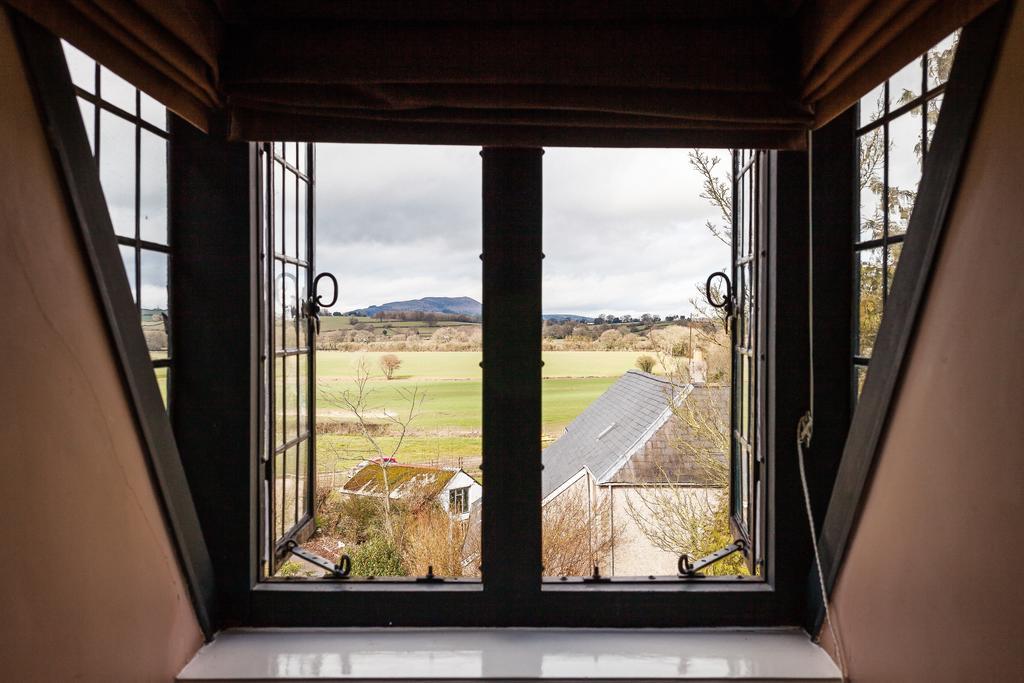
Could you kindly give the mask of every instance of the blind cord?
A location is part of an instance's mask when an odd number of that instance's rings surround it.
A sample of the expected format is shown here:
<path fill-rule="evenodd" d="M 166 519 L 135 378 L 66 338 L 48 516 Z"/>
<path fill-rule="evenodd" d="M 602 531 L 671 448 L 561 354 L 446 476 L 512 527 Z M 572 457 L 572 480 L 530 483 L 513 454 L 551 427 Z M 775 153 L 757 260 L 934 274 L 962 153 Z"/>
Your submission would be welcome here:
<path fill-rule="evenodd" d="M 797 448 L 799 472 L 814 556 L 815 564 L 825 615 L 825 620 L 834 643 L 840 669 L 843 680 L 847 680 L 847 672 L 843 647 L 838 631 L 831 617 L 828 594 L 826 589 L 806 474 L 804 448 L 809 448 L 813 436 L 815 393 L 814 344 L 814 331 L 813 240 L 813 149 L 812 133 L 808 130 L 807 137 L 808 180 L 808 330 L 809 352 L 809 408 L 798 421 L 796 442 Z"/>

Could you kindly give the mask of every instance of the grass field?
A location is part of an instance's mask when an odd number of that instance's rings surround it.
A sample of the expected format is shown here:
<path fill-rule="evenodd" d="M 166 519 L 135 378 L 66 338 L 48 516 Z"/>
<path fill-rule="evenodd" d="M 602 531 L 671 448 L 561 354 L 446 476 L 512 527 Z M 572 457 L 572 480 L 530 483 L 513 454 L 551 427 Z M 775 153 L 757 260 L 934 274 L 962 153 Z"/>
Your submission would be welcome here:
<path fill-rule="evenodd" d="M 542 353 L 543 363 L 542 378 L 618 377 L 626 371 L 635 367 L 636 358 L 644 352 L 620 351 L 552 351 Z M 403 362 L 396 374 L 396 380 L 409 380 L 420 381 L 426 378 L 447 379 L 482 379 L 482 371 L 480 364 L 483 355 L 479 352 L 439 352 L 392 352 Z M 365 358 L 375 378 L 384 381 L 378 365 L 380 357 L 389 352 L 363 352 L 317 351 L 317 371 L 319 380 L 348 379 L 354 376 L 356 364 L 360 358 Z"/>
<path fill-rule="evenodd" d="M 426 395 L 421 411 L 412 424 L 411 431 L 398 454 L 399 462 L 438 462 L 452 464 L 462 461 L 467 471 L 479 478 L 479 458 L 481 450 L 482 384 L 481 354 L 477 352 L 396 352 L 403 363 L 392 381 L 386 381 L 377 364 L 382 353 L 320 351 L 317 355 L 318 401 L 318 420 L 353 421 L 352 416 L 337 399 L 338 393 L 352 389 L 356 366 L 361 358 L 365 359 L 371 371 L 369 404 L 379 416 L 382 412 L 397 413 L 408 407 L 401 397 L 401 390 L 415 388 Z M 625 372 L 634 367 L 639 352 L 582 352 L 544 352 L 542 374 L 542 430 L 544 438 L 553 439 L 581 412 Z M 373 455 L 361 436 L 329 434 L 318 437 L 318 461 L 323 472 Z M 387 450 L 393 447 L 394 439 L 383 437 L 380 444 Z"/>

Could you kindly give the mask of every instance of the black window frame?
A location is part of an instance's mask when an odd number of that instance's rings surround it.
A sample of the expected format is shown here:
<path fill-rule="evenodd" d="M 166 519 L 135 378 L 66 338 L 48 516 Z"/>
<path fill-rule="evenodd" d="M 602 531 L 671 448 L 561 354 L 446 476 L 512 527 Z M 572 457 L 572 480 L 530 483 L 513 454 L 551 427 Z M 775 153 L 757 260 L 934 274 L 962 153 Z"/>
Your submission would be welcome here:
<path fill-rule="evenodd" d="M 369 581 L 338 578 L 257 581 L 252 584 L 245 623 L 260 626 L 371 626 L 375 625 L 442 626 L 753 626 L 797 622 L 802 596 L 802 577 L 811 553 L 797 500 L 775 497 L 770 485 L 780 461 L 781 480 L 796 484 L 796 471 L 785 452 L 792 450 L 791 427 L 782 421 L 796 422 L 802 408 L 798 390 L 807 375 L 797 369 L 780 380 L 759 382 L 764 414 L 779 424 L 763 428 L 764 514 L 759 517 L 765 560 L 757 576 L 691 578 L 679 577 L 567 577 L 540 577 L 540 446 L 536 438 L 540 428 L 540 287 L 542 228 L 542 150 L 538 148 L 487 148 L 482 149 L 484 332 L 484 469 L 489 485 L 483 489 L 482 578 L 390 577 Z M 766 241 L 756 256 L 765 262 L 760 276 L 764 287 L 762 342 L 777 354 L 761 353 L 767 379 L 776 363 L 798 368 L 806 359 L 806 317 L 805 255 L 807 163 L 802 152 L 760 152 L 763 198 L 759 213 Z M 782 243 L 796 245 L 785 266 L 785 282 L 771 276 L 780 261 L 774 250 Z M 772 305 L 782 288 L 789 294 L 783 305 Z M 773 532 L 779 520 L 788 533 L 780 539 Z M 516 457 L 532 450 L 536 458 Z M 775 563 L 775 552 L 787 561 Z"/>
<path fill-rule="evenodd" d="M 768 250 L 766 230 L 770 200 L 773 156 L 764 150 L 732 150 L 733 222 L 732 231 L 731 312 L 732 381 L 730 479 L 730 525 L 735 537 L 744 542 L 744 554 L 749 573 L 756 576 L 764 565 L 764 474 L 766 453 L 763 435 L 765 398 L 764 388 L 768 379 L 764 353 L 765 337 L 764 315 L 768 305 L 762 293 L 766 291 Z"/>
<path fill-rule="evenodd" d="M 151 359 L 155 374 L 158 369 L 164 368 L 164 396 L 168 413 L 172 410 L 171 393 L 173 357 L 173 317 L 174 311 L 171 287 L 172 252 L 169 202 L 171 193 L 166 191 L 167 207 L 165 241 L 161 243 L 142 239 L 141 175 L 143 131 L 156 136 L 165 141 L 165 184 L 169 179 L 169 163 L 172 140 L 169 126 L 170 114 L 165 109 L 163 129 L 142 117 L 142 91 L 134 86 L 134 111 L 128 111 L 104 98 L 102 89 L 104 64 L 87 55 L 93 61 L 92 92 L 72 82 L 72 88 L 77 99 L 92 106 L 91 146 L 97 167 L 101 169 L 103 148 L 102 124 L 104 112 L 117 117 L 132 126 L 134 134 L 133 176 L 134 222 L 132 235 L 114 234 L 119 247 L 131 249 L 133 256 L 133 272 L 126 274 L 135 299 L 136 309 L 142 325 L 142 264 L 144 252 L 159 254 L 166 259 L 167 316 L 164 321 L 164 330 L 167 336 L 167 357 Z"/>
<path fill-rule="evenodd" d="M 881 168 L 882 189 L 879 198 L 883 206 L 881 236 L 863 240 L 863 225 L 860 209 L 859 195 L 854 195 L 856 219 L 852 227 L 853 263 L 853 305 L 851 371 L 851 405 L 855 406 L 869 367 L 871 355 L 861 353 L 861 324 L 859 306 L 861 291 L 861 260 L 864 254 L 876 249 L 880 250 L 881 308 L 880 314 L 883 318 L 899 256 L 892 256 L 895 247 L 902 248 L 908 231 L 896 232 L 891 230 L 890 192 L 892 188 L 890 177 L 891 126 L 895 121 L 911 116 L 915 109 L 920 108 L 921 178 L 932 140 L 929 131 L 928 106 L 938 98 L 942 98 L 947 88 L 948 80 L 929 88 L 929 49 L 909 64 L 917 63 L 920 70 L 920 93 L 893 109 L 892 76 L 881 84 L 882 111 L 880 116 L 862 125 L 864 97 L 853 108 L 857 127 L 855 133 L 857 155 L 861 150 L 860 141 L 866 136 L 880 132 L 882 149 Z"/>
<path fill-rule="evenodd" d="M 258 411 L 262 421 L 259 446 L 263 485 L 257 494 L 261 511 L 258 536 L 264 541 L 260 569 L 261 577 L 270 578 L 289 555 L 289 545 L 303 543 L 315 531 L 314 494 L 316 485 L 315 328 L 305 306 L 310 303 L 315 275 L 315 147 L 312 143 L 272 142 L 255 145 L 255 180 L 257 243 L 263 284 L 259 297 L 260 390 Z M 288 370 L 290 358 L 296 358 L 296 434 L 288 439 L 289 410 L 287 384 L 291 379 Z M 295 491 L 291 525 L 285 525 L 285 514 L 288 461 L 294 452 Z M 294 274 L 293 302 L 279 301 L 278 280 L 283 281 Z M 293 211 L 291 244 L 285 234 L 289 222 L 283 214 Z M 287 324 L 294 325 L 295 346 L 288 345 Z M 283 201 L 279 208 L 277 187 L 279 179 Z M 298 201 L 300 191 L 306 198 L 304 204 Z M 277 392 L 280 371 L 282 392 Z M 278 311 L 282 320 L 279 328 L 276 322 Z M 279 435 L 278 414 L 282 417 Z M 279 459 L 284 471 L 278 472 Z"/>

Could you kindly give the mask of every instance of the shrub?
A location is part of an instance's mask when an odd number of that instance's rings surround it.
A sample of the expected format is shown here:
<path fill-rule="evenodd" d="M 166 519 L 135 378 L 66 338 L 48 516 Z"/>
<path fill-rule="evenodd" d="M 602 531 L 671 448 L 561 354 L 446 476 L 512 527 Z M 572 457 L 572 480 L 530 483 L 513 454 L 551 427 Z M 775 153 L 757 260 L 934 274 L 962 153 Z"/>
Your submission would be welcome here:
<path fill-rule="evenodd" d="M 302 567 L 296 561 L 287 561 L 280 566 L 276 576 L 283 577 L 298 576 L 302 571 Z"/>
<path fill-rule="evenodd" d="M 638 356 L 636 360 L 636 364 L 637 368 L 646 373 L 652 373 L 657 360 L 652 356 L 645 354 L 644 355 Z"/>
<path fill-rule="evenodd" d="M 323 533 L 349 544 L 358 544 L 363 543 L 374 537 L 381 525 L 380 514 L 381 506 L 379 501 L 371 497 L 340 494 L 329 489 L 326 495 L 321 496 L 318 487 L 315 513 L 317 525 Z"/>
<path fill-rule="evenodd" d="M 622 338 L 622 334 L 614 329 L 609 329 L 601 333 L 598 342 L 600 347 L 604 349 L 611 350 L 618 346 Z"/>
<path fill-rule="evenodd" d="M 401 555 L 397 548 L 382 536 L 376 535 L 354 549 L 351 555 L 352 565 L 352 574 L 358 576 L 401 576 L 406 575 L 401 561 Z"/>

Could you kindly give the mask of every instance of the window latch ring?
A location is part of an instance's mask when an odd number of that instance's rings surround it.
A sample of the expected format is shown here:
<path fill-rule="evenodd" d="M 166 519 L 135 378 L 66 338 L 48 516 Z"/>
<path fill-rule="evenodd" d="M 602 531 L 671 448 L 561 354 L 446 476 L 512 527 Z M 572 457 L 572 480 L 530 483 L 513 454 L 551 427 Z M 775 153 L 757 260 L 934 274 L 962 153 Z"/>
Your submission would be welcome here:
<path fill-rule="evenodd" d="M 723 309 L 725 317 L 725 332 L 729 333 L 730 324 L 733 318 L 734 312 L 734 300 L 731 280 L 727 274 L 721 271 L 716 271 L 707 278 L 705 286 L 705 294 L 707 302 L 714 308 Z M 719 291 L 714 285 L 716 279 L 720 279 L 724 285 L 724 291 Z"/>

